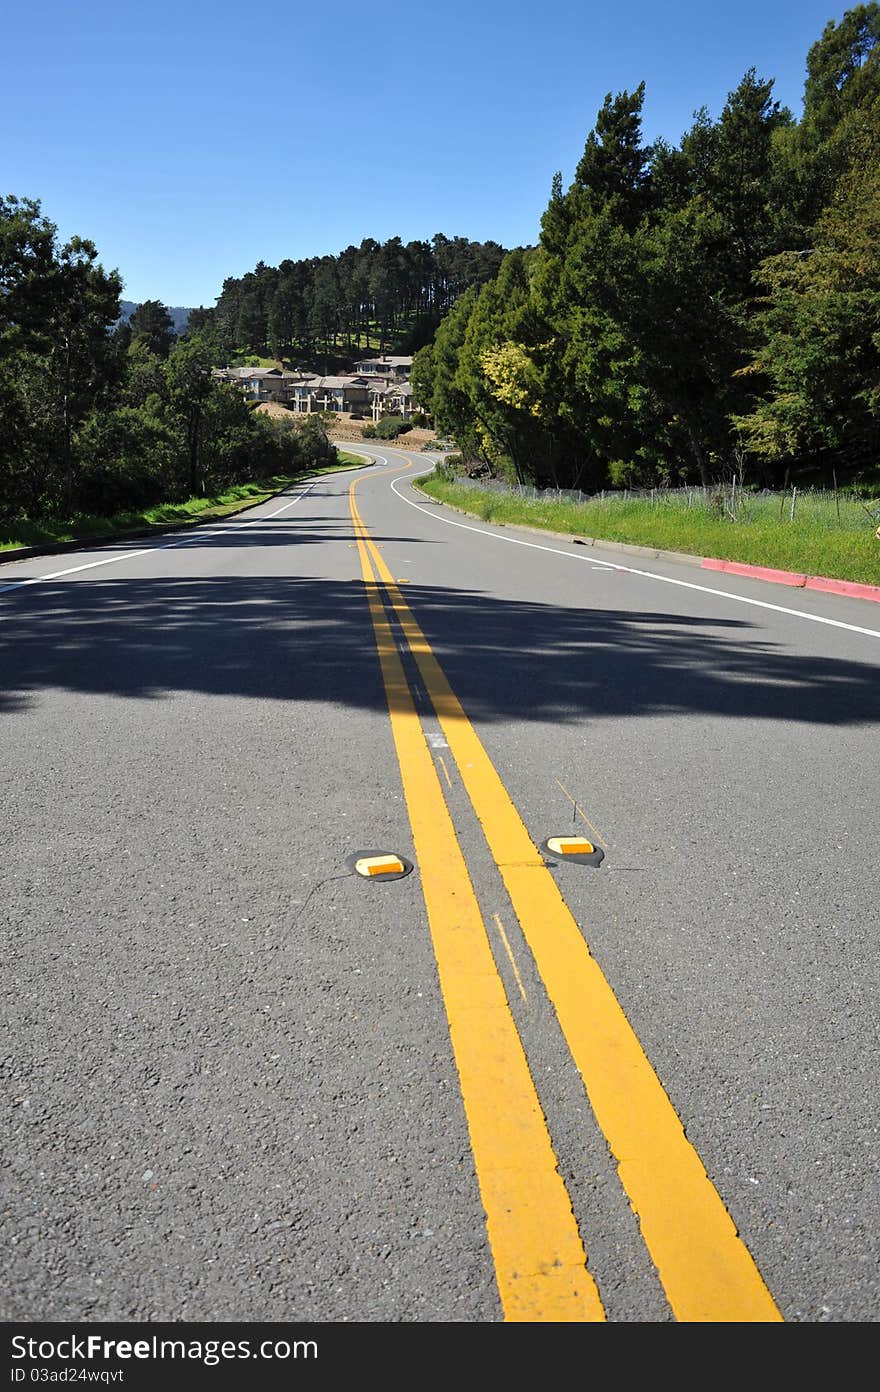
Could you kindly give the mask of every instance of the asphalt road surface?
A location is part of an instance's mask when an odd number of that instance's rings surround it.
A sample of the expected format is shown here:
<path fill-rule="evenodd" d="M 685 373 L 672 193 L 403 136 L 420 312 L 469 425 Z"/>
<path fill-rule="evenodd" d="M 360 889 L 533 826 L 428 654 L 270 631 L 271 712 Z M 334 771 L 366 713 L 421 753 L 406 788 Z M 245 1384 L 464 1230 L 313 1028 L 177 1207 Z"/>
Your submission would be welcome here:
<path fill-rule="evenodd" d="M 8 1321 L 631 1322 L 873 1322 L 880 1318 L 877 851 L 880 607 L 470 520 L 413 489 L 426 457 L 370 447 L 376 465 L 317 479 L 233 519 L 179 534 L 0 564 L 0 697 L 5 1140 L 0 1171 L 4 1260 L 0 1317 Z M 355 862 L 388 856 L 408 874 L 361 874 Z"/>

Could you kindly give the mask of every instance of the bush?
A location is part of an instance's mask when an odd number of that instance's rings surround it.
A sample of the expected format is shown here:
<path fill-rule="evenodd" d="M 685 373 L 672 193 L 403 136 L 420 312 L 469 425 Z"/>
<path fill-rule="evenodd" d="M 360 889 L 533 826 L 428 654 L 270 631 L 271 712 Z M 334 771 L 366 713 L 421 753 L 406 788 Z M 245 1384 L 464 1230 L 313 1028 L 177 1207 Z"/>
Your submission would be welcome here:
<path fill-rule="evenodd" d="M 412 429 L 412 422 L 399 416 L 388 415 L 382 418 L 375 427 L 376 437 L 385 440 L 392 440 Z"/>
<path fill-rule="evenodd" d="M 70 505 L 77 511 L 104 515 L 135 508 L 147 507 L 180 494 L 177 466 L 178 443 L 172 424 L 148 407 L 136 408 L 123 406 L 111 411 L 94 412 L 77 431 L 76 446 L 79 466 Z"/>

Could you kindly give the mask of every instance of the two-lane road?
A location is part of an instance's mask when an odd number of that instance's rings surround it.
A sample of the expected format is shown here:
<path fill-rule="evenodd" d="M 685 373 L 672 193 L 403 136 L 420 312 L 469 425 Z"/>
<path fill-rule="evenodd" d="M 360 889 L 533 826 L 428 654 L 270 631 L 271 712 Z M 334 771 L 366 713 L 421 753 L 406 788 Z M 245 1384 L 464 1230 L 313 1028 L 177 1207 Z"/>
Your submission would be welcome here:
<path fill-rule="evenodd" d="M 327 476 L 229 522 L 170 537 L 0 565 L 0 644 L 8 1108 L 2 1212 L 8 1245 L 2 1304 L 5 1319 L 404 1321 L 874 1321 L 880 1316 L 876 856 L 880 614 L 872 603 L 801 592 L 476 522 L 428 500 L 410 485 L 426 459 L 369 446 L 377 467 Z M 363 850 L 402 855 L 415 868 L 401 879 L 367 881 L 351 871 L 351 857 Z M 565 861 L 544 841 L 578 835 L 604 853 L 600 864 Z"/>

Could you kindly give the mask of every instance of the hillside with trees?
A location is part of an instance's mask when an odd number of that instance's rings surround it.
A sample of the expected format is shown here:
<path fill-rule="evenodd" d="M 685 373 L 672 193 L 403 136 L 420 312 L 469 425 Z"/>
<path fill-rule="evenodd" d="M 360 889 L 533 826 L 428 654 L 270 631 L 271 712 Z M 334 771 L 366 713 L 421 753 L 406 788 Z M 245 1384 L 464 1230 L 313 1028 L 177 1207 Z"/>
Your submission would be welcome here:
<path fill-rule="evenodd" d="M 880 4 L 859 4 L 828 24 L 807 53 L 803 111 L 798 120 L 773 97 L 773 79 L 748 70 L 716 118 L 701 107 L 678 144 L 643 137 L 644 84 L 605 97 L 569 188 L 556 174 L 534 246 L 513 248 L 438 234 L 428 241 L 366 240 L 335 255 L 284 261 L 224 281 L 216 306 L 189 310 L 184 335 L 158 299 L 123 310 L 120 275 L 101 266 L 93 243 L 78 236 L 63 244 L 37 201 L 0 196 L 0 521 L 148 506 L 334 455 L 320 422 L 274 422 L 252 411 L 235 389 L 210 379 L 210 368 L 253 354 L 329 371 L 366 351 L 412 353 L 414 398 L 458 444 L 466 463 L 524 482 L 590 491 L 736 478 L 743 484 L 851 482 L 880 492 Z"/>
<path fill-rule="evenodd" d="M 327 356 L 344 358 L 364 348 L 408 354 L 430 341 L 446 313 L 470 287 L 482 285 L 497 274 L 506 250 L 496 242 L 479 243 L 438 233 L 429 241 L 402 242 L 398 236 L 381 243 L 368 238 L 336 255 L 283 261 L 276 268 L 261 263 L 243 277 L 226 279 L 214 310 L 195 314 L 196 325 L 210 323 L 218 351 L 230 361 L 238 352 L 269 356 L 275 359 L 311 363 Z"/>
<path fill-rule="evenodd" d="M 0 526 L 22 520 L 69 519 L 86 514 L 104 515 L 205 494 L 255 478 L 292 472 L 315 462 L 331 462 L 336 456 L 318 419 L 285 426 L 252 411 L 237 392 L 212 381 L 213 345 L 197 332 L 177 339 L 169 313 L 157 300 L 140 304 L 127 322 L 120 319 L 120 277 L 100 265 L 94 244 L 77 236 L 60 246 L 56 228 L 35 200 L 0 196 Z"/>
<path fill-rule="evenodd" d="M 413 363 L 416 397 L 473 463 L 523 482 L 584 490 L 718 479 L 726 475 L 770 487 L 790 478 L 829 483 L 833 478 L 880 486 L 880 6 L 860 4 L 829 24 L 807 53 L 803 111 L 799 121 L 773 98 L 773 81 L 750 68 L 715 119 L 703 107 L 677 145 L 642 138 L 643 83 L 605 98 L 569 188 L 555 175 L 536 246 L 507 253 L 495 278 L 461 296 Z"/>
<path fill-rule="evenodd" d="M 438 235 L 429 243 L 365 242 L 338 255 L 258 267 L 240 279 L 227 279 L 215 307 L 186 310 L 186 325 L 159 301 L 122 302 L 120 276 L 101 267 L 93 242 L 77 237 L 62 246 L 39 202 L 9 195 L 0 202 L 0 523 L 141 508 L 218 489 L 335 456 L 320 419 L 277 421 L 253 411 L 236 390 L 210 379 L 210 368 L 252 354 L 312 361 L 341 361 L 360 348 L 390 349 L 428 341 L 459 296 L 493 278 L 506 253 L 500 245 Z"/>

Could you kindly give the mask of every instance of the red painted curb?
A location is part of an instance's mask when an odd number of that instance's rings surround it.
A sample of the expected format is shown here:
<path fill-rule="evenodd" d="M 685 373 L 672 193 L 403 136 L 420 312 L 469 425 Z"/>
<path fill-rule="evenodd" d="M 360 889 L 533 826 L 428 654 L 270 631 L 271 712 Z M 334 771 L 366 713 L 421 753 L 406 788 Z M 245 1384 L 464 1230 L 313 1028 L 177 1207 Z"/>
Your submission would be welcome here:
<path fill-rule="evenodd" d="M 786 585 L 793 587 L 805 587 L 808 577 L 805 575 L 764 567 L 710 558 L 704 558 L 701 563 L 702 568 L 726 572 Z"/>
<path fill-rule="evenodd" d="M 880 602 L 880 586 L 876 586 L 820 576 L 811 576 L 764 567 L 705 557 L 701 562 L 701 568 L 735 574 L 790 586 Z"/>
<path fill-rule="evenodd" d="M 857 582 L 844 581 L 818 576 L 812 576 L 807 579 L 805 588 L 820 591 L 833 593 L 880 602 L 880 587 Z"/>

